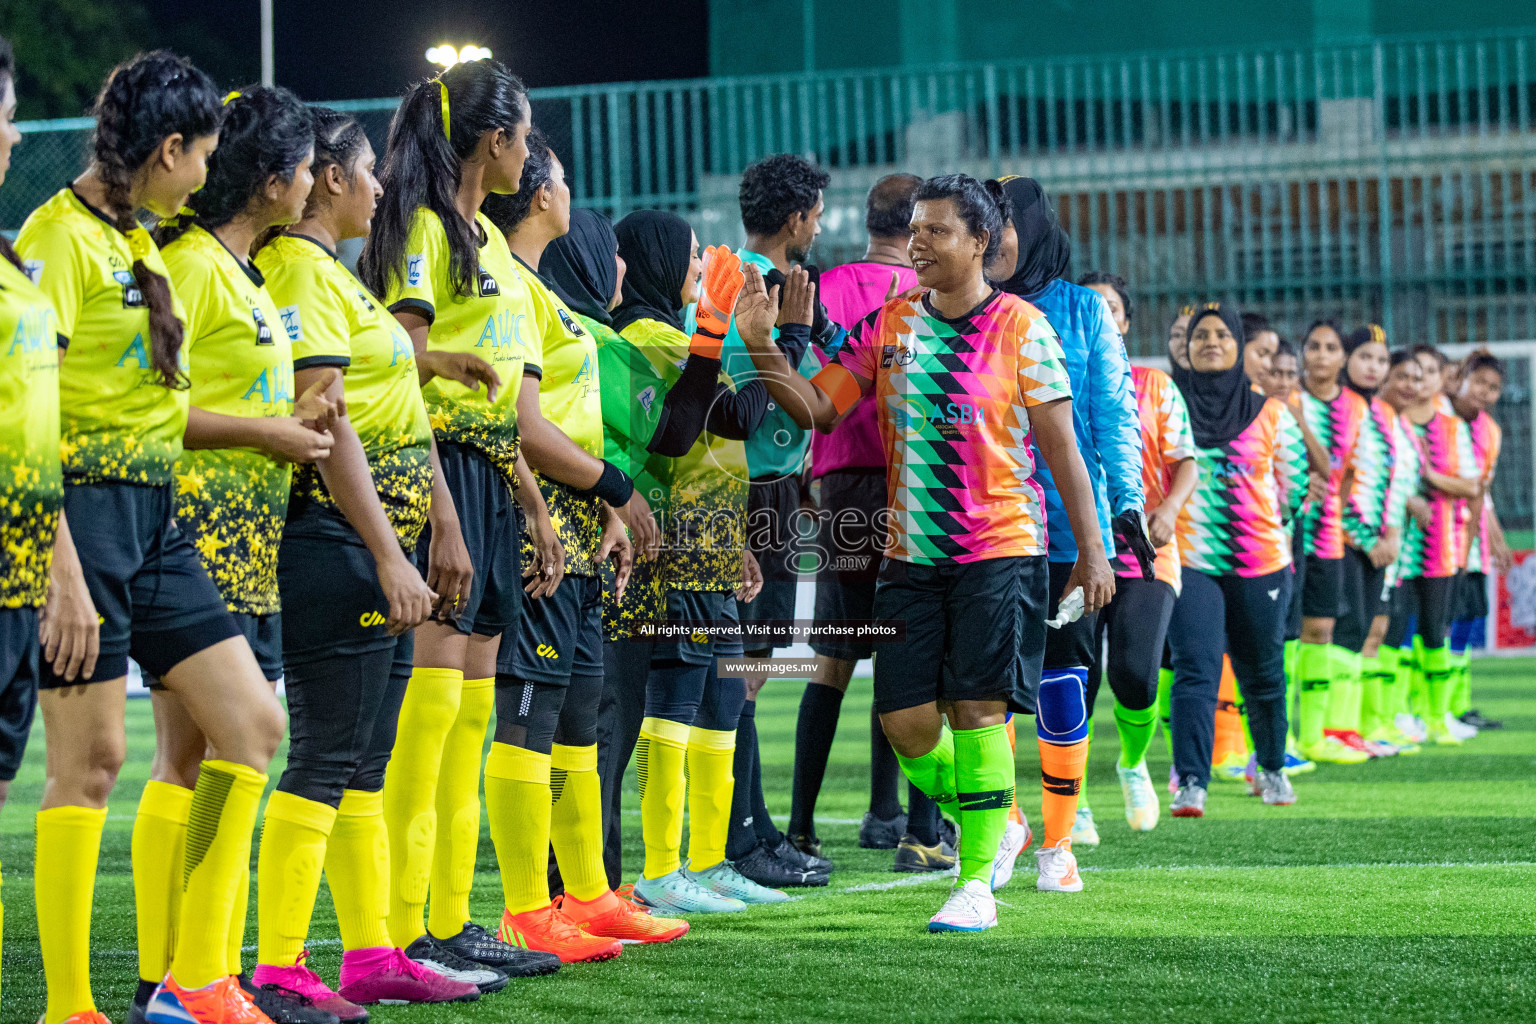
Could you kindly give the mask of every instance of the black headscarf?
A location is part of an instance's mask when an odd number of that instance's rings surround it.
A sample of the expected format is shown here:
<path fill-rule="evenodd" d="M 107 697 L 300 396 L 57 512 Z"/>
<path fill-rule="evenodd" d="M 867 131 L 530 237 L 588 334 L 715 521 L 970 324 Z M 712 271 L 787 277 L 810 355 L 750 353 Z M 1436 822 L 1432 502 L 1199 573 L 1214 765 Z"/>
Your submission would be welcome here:
<path fill-rule="evenodd" d="M 606 217 L 590 209 L 575 209 L 571 211 L 569 232 L 547 245 L 541 258 L 540 272 L 571 311 L 602 324 L 612 323 L 608 307 L 617 283 L 617 269 L 614 257 L 617 250 L 617 241 L 613 227 Z"/>
<path fill-rule="evenodd" d="M 1018 237 L 1018 261 L 1011 276 L 995 283 L 1002 290 L 1028 299 L 1043 291 L 1049 284 L 1067 272 L 1071 254 L 1071 244 L 1046 193 L 1035 179 L 1015 176 L 998 179 L 1012 202 L 1012 221 Z"/>
<path fill-rule="evenodd" d="M 654 319 L 682 331 L 680 298 L 691 256 L 692 231 L 686 220 L 675 214 L 661 211 L 643 210 L 628 215 L 614 227 L 619 252 L 627 264 L 622 289 L 622 302 L 612 315 L 612 327 L 617 331 L 641 319 Z"/>
<path fill-rule="evenodd" d="M 1194 439 L 1199 448 L 1216 448 L 1225 445 L 1240 435 L 1257 417 L 1267 399 L 1252 389 L 1243 369 L 1242 351 L 1244 339 L 1240 315 L 1236 308 L 1211 303 L 1195 311 L 1190 321 L 1187 335 L 1192 341 L 1196 326 L 1207 317 L 1216 317 L 1226 325 L 1236 342 L 1237 355 L 1231 368 L 1222 371 L 1204 372 L 1172 366 L 1172 377 L 1186 400 Z"/>
<path fill-rule="evenodd" d="M 1379 387 L 1375 389 L 1366 389 L 1355 384 L 1349 375 L 1348 360 L 1357 349 L 1363 345 L 1374 342 L 1387 346 L 1387 339 L 1383 327 L 1373 323 L 1358 328 L 1343 338 L 1343 347 L 1345 354 L 1345 365 L 1341 371 L 1341 382 L 1367 400 L 1374 398 L 1379 391 Z"/>

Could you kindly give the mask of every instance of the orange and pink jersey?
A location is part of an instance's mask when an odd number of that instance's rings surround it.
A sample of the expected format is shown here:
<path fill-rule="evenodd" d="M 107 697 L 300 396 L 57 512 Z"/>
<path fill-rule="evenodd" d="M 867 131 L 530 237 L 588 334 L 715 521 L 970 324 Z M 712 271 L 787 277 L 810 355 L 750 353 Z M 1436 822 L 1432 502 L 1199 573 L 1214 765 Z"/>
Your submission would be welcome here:
<path fill-rule="evenodd" d="M 1466 537 L 1467 503 L 1425 484 L 1422 492 L 1429 506 L 1429 525 L 1414 535 L 1415 546 L 1407 552 L 1403 578 L 1443 578 L 1453 576 L 1461 569 Z M 1437 402 L 1435 411 L 1427 423 L 1419 425 L 1404 417 L 1404 423 L 1419 441 L 1425 468 L 1445 476 L 1476 479 L 1480 473 L 1472 450 L 1471 433 L 1465 420 Z"/>
<path fill-rule="evenodd" d="M 894 299 L 847 340 L 837 359 L 841 366 L 870 384 L 865 399 L 874 401 L 886 456 L 890 524 L 885 555 L 905 561 L 932 564 L 1046 554 L 1046 524 L 1041 487 L 1034 479 L 1029 408 L 1072 397 L 1059 340 L 1043 314 L 1021 298 L 998 291 L 971 312 L 951 320 L 930 309 L 925 298 Z"/>
<path fill-rule="evenodd" d="M 1289 410 L 1277 399 L 1268 399 L 1257 417 L 1233 440 L 1217 448 L 1197 448 L 1195 453 L 1201 480 L 1181 511 L 1175 535 L 1183 567 L 1212 575 L 1261 576 L 1279 571 L 1291 563 L 1291 540 L 1288 523 L 1295 515 L 1306 492 L 1307 460 L 1299 425 Z"/>
<path fill-rule="evenodd" d="M 1486 489 L 1491 487 L 1502 445 L 1502 429 L 1494 418 L 1486 411 L 1481 411 L 1468 425 L 1472 454 L 1480 473 L 1480 478 Z M 1479 523 L 1470 524 L 1471 534 L 1466 567 L 1468 572 L 1486 572 L 1492 567 L 1488 557 L 1490 523 L 1495 513 L 1490 489 L 1485 491 Z"/>
<path fill-rule="evenodd" d="M 1322 501 L 1311 501 L 1302 519 L 1305 554 L 1320 559 L 1343 558 L 1347 511 L 1344 495 L 1345 478 L 1355 467 L 1356 450 L 1362 427 L 1369 414 L 1369 406 L 1363 397 L 1349 388 L 1341 387 L 1338 395 L 1330 401 L 1319 399 L 1303 389 L 1301 393 L 1301 406 L 1307 425 L 1327 453 L 1329 460 L 1329 471 L 1325 495 Z"/>
<path fill-rule="evenodd" d="M 1156 509 L 1163 501 L 1172 485 L 1174 464 L 1195 455 L 1195 447 L 1185 400 L 1166 372 L 1133 364 L 1132 375 L 1142 440 L 1141 459 L 1147 512 Z M 1167 583 L 1178 593 L 1182 582 L 1177 536 L 1156 550 L 1154 577 Z M 1134 556 L 1118 539 L 1112 564 L 1118 576 L 1141 579 L 1141 570 Z"/>

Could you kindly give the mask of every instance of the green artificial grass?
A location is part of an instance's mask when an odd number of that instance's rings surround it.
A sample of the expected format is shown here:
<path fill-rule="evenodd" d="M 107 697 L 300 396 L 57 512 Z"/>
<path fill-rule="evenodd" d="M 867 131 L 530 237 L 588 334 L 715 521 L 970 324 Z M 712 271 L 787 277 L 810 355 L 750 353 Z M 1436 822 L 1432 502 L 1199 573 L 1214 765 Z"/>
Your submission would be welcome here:
<path fill-rule="evenodd" d="M 1000 927 L 983 935 L 928 935 L 924 925 L 946 894 L 943 879 L 890 873 L 891 853 L 857 848 L 857 821 L 868 804 L 868 681 L 857 679 L 847 700 L 818 810 L 818 829 L 837 868 L 827 889 L 799 890 L 793 903 L 695 921 L 693 933 L 667 947 L 628 947 L 616 962 L 568 967 L 555 977 L 519 982 L 475 1005 L 374 1008 L 375 1022 L 503 1021 L 927 1021 L 1412 1022 L 1531 1020 L 1536 989 L 1536 661 L 1489 659 L 1474 665 L 1475 704 L 1508 726 L 1464 745 L 1360 766 L 1327 766 L 1295 780 L 1300 802 L 1290 808 L 1264 808 L 1238 785 L 1214 783 L 1204 820 L 1175 820 L 1166 814 L 1167 749 L 1155 740 L 1148 762 L 1165 804 L 1156 831 L 1134 835 L 1124 824 L 1114 765 L 1118 750 L 1107 691 L 1100 703 L 1087 790 L 1104 844 L 1078 853 L 1087 888 L 1079 895 L 1036 893 L 1031 846 L 1012 885 L 998 894 Z M 112 803 L 95 898 L 93 978 L 98 1005 L 121 1024 L 137 978 L 128 838 L 153 744 L 148 702 L 129 703 L 129 760 Z M 32 906 L 32 817 L 44 779 L 41 727 L 0 821 L 6 926 L 1 1023 L 35 1021 L 43 1011 L 44 988 Z M 788 807 L 799 683 L 768 685 L 758 712 L 768 802 L 781 826 Z M 333 982 L 341 958 L 333 911 L 323 887 L 311 931 L 312 965 Z M 483 823 L 474 910 L 481 923 L 494 926 L 501 905 L 492 847 Z M 1026 722 L 1018 759 L 1023 807 L 1038 830 L 1038 759 Z M 625 824 L 629 870 L 640 864 L 638 802 L 630 776 Z M 253 897 L 247 941 L 256 941 Z"/>

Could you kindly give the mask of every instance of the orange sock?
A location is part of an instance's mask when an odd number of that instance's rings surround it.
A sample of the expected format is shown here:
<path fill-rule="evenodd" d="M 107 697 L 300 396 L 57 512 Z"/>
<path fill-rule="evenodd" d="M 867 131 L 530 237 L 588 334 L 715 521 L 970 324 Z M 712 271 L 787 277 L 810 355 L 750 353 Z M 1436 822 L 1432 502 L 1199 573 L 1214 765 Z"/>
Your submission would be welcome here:
<path fill-rule="evenodd" d="M 1215 716 L 1215 729 L 1212 760 L 1213 766 L 1222 764 L 1231 754 L 1236 753 L 1245 761 L 1248 756 L 1248 750 L 1243 731 L 1242 716 L 1238 709 L 1239 701 L 1235 675 L 1231 666 L 1230 659 L 1224 656 Z"/>
<path fill-rule="evenodd" d="M 1016 756 L 1017 741 L 1013 715 L 1009 714 L 1005 722 L 1005 731 L 1010 747 L 1011 752 Z M 1009 821 L 1018 824 L 1023 824 L 1024 819 L 1017 797 L 1018 789 L 1015 785 L 1013 802 L 1009 814 Z"/>
<path fill-rule="evenodd" d="M 1049 847 L 1062 839 L 1070 836 L 1077 811 L 1078 797 L 1086 767 L 1089 745 L 1087 739 L 1062 746 L 1038 740 L 1042 772 L 1042 797 L 1043 847 Z"/>

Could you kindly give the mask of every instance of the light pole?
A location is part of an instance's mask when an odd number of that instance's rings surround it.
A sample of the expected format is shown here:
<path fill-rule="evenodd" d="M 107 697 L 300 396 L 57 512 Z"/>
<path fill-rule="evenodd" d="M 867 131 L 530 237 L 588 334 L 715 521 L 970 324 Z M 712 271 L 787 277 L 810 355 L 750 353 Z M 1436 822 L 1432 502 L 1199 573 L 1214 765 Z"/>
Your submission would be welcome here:
<path fill-rule="evenodd" d="M 259 35 L 260 41 L 261 73 L 260 80 L 262 85 L 270 87 L 275 84 L 274 35 L 273 20 L 273 0 L 260 0 L 260 26 Z"/>

